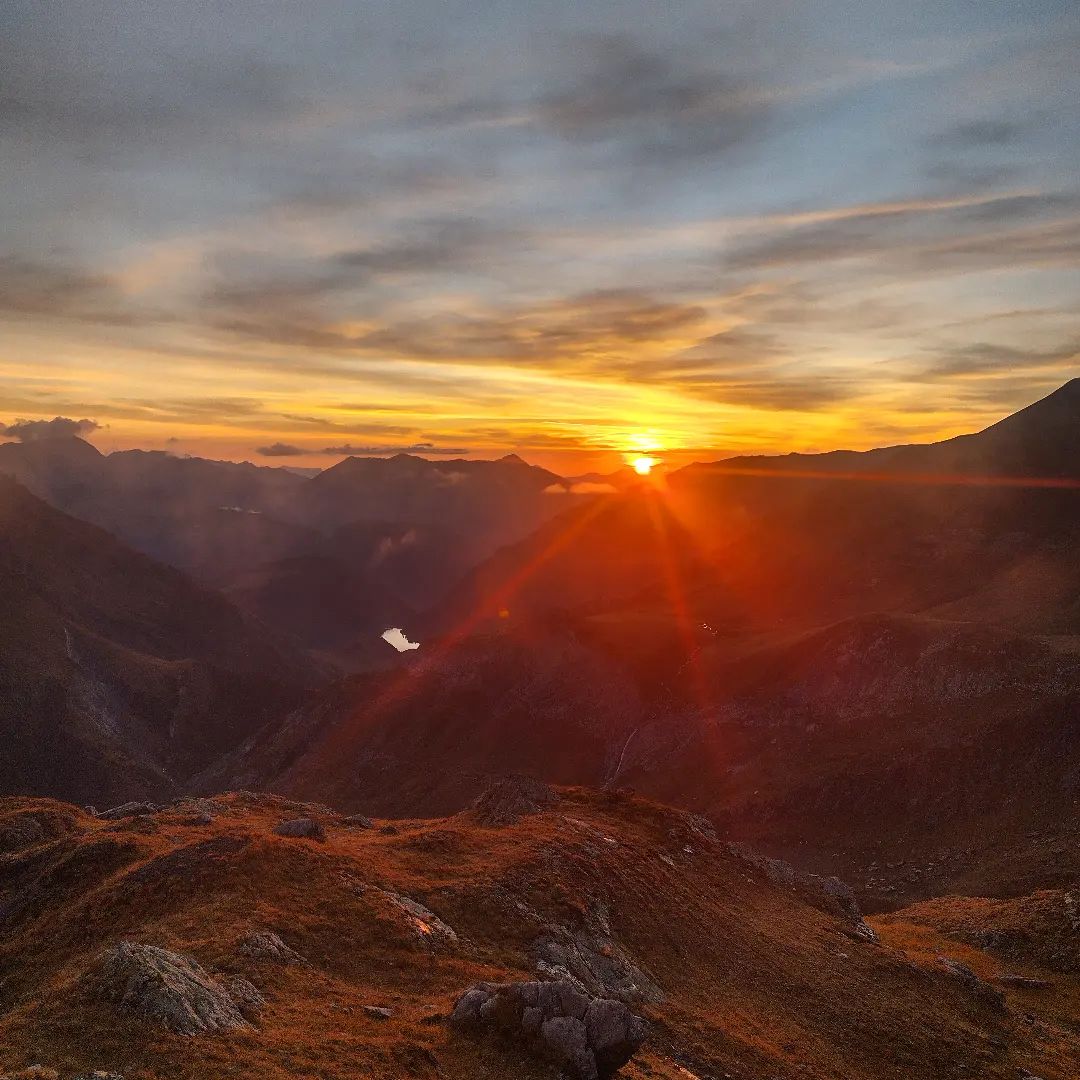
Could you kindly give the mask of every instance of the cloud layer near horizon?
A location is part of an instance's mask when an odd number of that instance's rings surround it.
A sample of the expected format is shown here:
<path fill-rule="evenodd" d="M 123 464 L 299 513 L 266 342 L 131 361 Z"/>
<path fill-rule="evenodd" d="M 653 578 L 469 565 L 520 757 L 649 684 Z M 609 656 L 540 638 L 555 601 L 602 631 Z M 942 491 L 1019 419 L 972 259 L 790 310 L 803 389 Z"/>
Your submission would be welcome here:
<path fill-rule="evenodd" d="M 0 173 L 9 202 L 0 235 L 0 414 L 42 425 L 62 416 L 94 416 L 111 445 L 167 445 L 221 456 L 321 458 L 347 452 L 481 453 L 519 449 L 536 458 L 612 458 L 643 431 L 674 452 L 813 449 L 940 436 L 977 428 L 1052 389 L 1080 369 L 1080 121 L 1077 114 L 1080 11 L 1052 0 L 1009 9 L 965 0 L 947 6 L 769 0 L 663 5 L 653 0 L 499 0 L 483 16 L 463 0 L 258 6 L 108 2 L 50 6 L 15 0 L 0 11 Z"/>

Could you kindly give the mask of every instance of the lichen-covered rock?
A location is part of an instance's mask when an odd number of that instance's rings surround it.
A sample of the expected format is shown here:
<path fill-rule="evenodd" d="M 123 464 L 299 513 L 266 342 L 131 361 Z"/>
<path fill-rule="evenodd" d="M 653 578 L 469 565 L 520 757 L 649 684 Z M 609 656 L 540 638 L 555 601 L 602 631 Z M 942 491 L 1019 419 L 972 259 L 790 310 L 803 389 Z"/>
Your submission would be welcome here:
<path fill-rule="evenodd" d="M 498 827 L 517 823 L 522 817 L 540 812 L 556 804 L 560 797 L 548 784 L 536 778 L 524 775 L 512 774 L 496 782 L 481 794 L 473 804 L 472 811 L 479 824 L 491 827 Z"/>
<path fill-rule="evenodd" d="M 284 964 L 306 965 L 308 962 L 304 957 L 289 946 L 274 932 L 253 930 L 247 934 L 238 942 L 237 949 L 240 954 L 255 959 L 272 961 Z"/>
<path fill-rule="evenodd" d="M 250 1027 L 244 1013 L 247 1003 L 237 1000 L 229 986 L 212 978 L 193 958 L 150 945 L 122 942 L 107 951 L 101 961 L 97 976 L 99 996 L 124 1011 L 183 1035 L 209 1034 Z"/>
<path fill-rule="evenodd" d="M 591 902 L 582 924 L 572 928 L 549 924 L 533 945 L 537 973 L 551 980 L 572 982 L 595 997 L 609 997 L 630 1003 L 643 1001 L 656 1002 L 662 1000 L 663 994 L 658 986 L 637 964 L 613 934 L 606 905 Z"/>
<path fill-rule="evenodd" d="M 242 1015 L 248 1020 L 254 1022 L 266 1002 L 256 987 L 248 980 L 242 976 L 233 974 L 224 977 L 221 981 L 225 989 L 236 1004 Z"/>
<path fill-rule="evenodd" d="M 611 1076 L 628 1061 L 644 1042 L 648 1029 L 646 1022 L 631 1012 L 623 1002 L 599 998 L 590 998 L 569 982 L 535 982 L 501 983 L 480 983 L 466 990 L 456 1002 L 450 1020 L 451 1025 L 462 1031 L 489 1031 L 526 1045 L 531 1052 L 557 1065 L 574 1080 L 601 1080 Z"/>
<path fill-rule="evenodd" d="M 325 831 L 320 823 L 314 819 L 305 817 L 283 821 L 275 827 L 274 832 L 278 835 L 293 838 L 308 838 L 320 841 L 325 841 Z"/>
<path fill-rule="evenodd" d="M 355 814 L 344 817 L 341 823 L 347 827 L 365 829 L 374 829 L 374 823 L 372 819 L 362 814 Z"/>
<path fill-rule="evenodd" d="M 425 944 L 433 947 L 455 945 L 459 939 L 456 931 L 426 907 L 408 897 L 384 890 L 383 894 L 392 905 L 405 915 L 417 938 Z"/>

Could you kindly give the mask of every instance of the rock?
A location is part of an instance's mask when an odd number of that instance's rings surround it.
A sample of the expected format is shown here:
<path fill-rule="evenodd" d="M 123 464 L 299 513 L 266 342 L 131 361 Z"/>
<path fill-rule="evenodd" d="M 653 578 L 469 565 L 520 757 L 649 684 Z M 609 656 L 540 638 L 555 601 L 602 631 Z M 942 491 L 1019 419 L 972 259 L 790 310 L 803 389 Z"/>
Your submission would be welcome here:
<path fill-rule="evenodd" d="M 584 1020 L 589 1045 L 595 1057 L 598 1073 L 602 1075 L 610 1075 L 628 1061 L 640 1046 L 644 1032 L 643 1022 L 620 1003 L 607 999 L 595 999 L 589 1004 Z"/>
<path fill-rule="evenodd" d="M 399 833 L 399 829 L 395 826 L 388 824 L 379 829 L 380 834 L 385 835 L 396 835 Z"/>
<path fill-rule="evenodd" d="M 824 877 L 799 870 L 784 861 L 761 855 L 745 845 L 731 841 L 726 845 L 731 854 L 763 872 L 768 880 L 774 884 L 791 888 L 808 904 L 847 923 L 850 929 L 848 935 L 875 943 L 878 939 L 876 932 L 864 921 L 853 891 L 847 884 L 834 876 Z"/>
<path fill-rule="evenodd" d="M 34 1065 L 12 1073 L 0 1074 L 0 1080 L 59 1080 L 59 1075 L 56 1070 L 39 1065 Z"/>
<path fill-rule="evenodd" d="M 362 814 L 354 814 L 346 817 L 342 819 L 342 824 L 348 827 L 364 829 L 371 829 L 375 828 L 373 820 Z"/>
<path fill-rule="evenodd" d="M 74 1080 L 125 1080 L 121 1074 L 113 1072 L 98 1070 L 92 1072 L 79 1074 Z"/>
<path fill-rule="evenodd" d="M 277 835 L 294 838 L 309 838 L 322 841 L 326 838 L 325 831 L 320 823 L 311 818 L 298 818 L 284 821 L 278 824 L 274 830 Z"/>
<path fill-rule="evenodd" d="M 363 1005 L 363 1011 L 370 1017 L 383 1020 L 392 1018 L 394 1012 L 389 1008 L 371 1005 Z"/>
<path fill-rule="evenodd" d="M 477 798 L 472 807 L 472 812 L 479 823 L 489 827 L 498 827 L 515 824 L 523 817 L 540 812 L 555 805 L 559 800 L 558 794 L 547 784 L 537 778 L 518 774 L 512 774 L 496 782 Z"/>
<path fill-rule="evenodd" d="M 383 895 L 397 908 L 407 916 L 412 928 L 421 940 L 429 946 L 452 945 L 458 942 L 457 932 L 427 908 L 408 897 L 384 890 Z"/>
<path fill-rule="evenodd" d="M 226 990 L 236 1003 L 244 1018 L 252 1021 L 256 1019 L 258 1014 L 265 1005 L 265 1001 L 257 989 L 250 981 L 239 975 L 226 976 L 222 981 Z"/>
<path fill-rule="evenodd" d="M 643 1001 L 657 1002 L 664 998 L 660 988 L 634 961 L 612 933 L 607 910 L 603 905 L 591 902 L 583 924 L 573 930 L 550 924 L 533 944 L 536 972 L 548 979 L 570 981 L 594 997 L 610 997 L 629 1003 Z"/>
<path fill-rule="evenodd" d="M 244 1013 L 251 1003 L 244 1000 L 255 987 L 229 986 L 215 980 L 191 957 L 154 946 L 123 942 L 107 951 L 101 960 L 98 977 L 100 997 L 127 1012 L 183 1035 L 209 1034 L 250 1027 Z"/>
<path fill-rule="evenodd" d="M 255 959 L 272 961 L 285 964 L 307 965 L 308 961 L 300 954 L 287 945 L 277 934 L 269 931 L 261 931 L 253 930 L 242 938 L 238 943 L 237 950 L 241 954 Z"/>
<path fill-rule="evenodd" d="M 451 1025 L 462 1031 L 491 1031 L 525 1045 L 534 1054 L 556 1064 L 573 1080 L 600 1080 L 611 1076 L 628 1061 L 644 1042 L 648 1031 L 646 1022 L 631 1012 L 623 1002 L 586 996 L 572 982 L 535 982 L 503 983 L 479 983 L 465 991 L 456 1002 L 450 1018 Z"/>
<path fill-rule="evenodd" d="M 949 974 L 963 985 L 972 995 L 993 1008 L 1000 1009 L 1004 1008 L 1004 999 L 1002 994 L 981 979 L 969 968 L 965 965 L 948 957 L 938 956 L 937 961 Z"/>
<path fill-rule="evenodd" d="M 136 816 L 158 813 L 163 807 L 149 802 L 136 802 L 132 801 L 102 812 L 98 816 L 104 820 L 115 821 Z"/>

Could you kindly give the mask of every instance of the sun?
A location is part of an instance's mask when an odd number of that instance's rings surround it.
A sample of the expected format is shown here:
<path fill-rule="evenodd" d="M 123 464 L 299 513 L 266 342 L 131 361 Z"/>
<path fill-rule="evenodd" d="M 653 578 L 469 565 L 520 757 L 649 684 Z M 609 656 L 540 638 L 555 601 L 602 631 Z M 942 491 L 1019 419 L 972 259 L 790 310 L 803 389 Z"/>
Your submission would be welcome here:
<path fill-rule="evenodd" d="M 639 456 L 631 461 L 631 465 L 635 472 L 642 476 L 646 476 L 650 474 L 654 466 L 659 464 L 659 460 L 649 456 Z"/>

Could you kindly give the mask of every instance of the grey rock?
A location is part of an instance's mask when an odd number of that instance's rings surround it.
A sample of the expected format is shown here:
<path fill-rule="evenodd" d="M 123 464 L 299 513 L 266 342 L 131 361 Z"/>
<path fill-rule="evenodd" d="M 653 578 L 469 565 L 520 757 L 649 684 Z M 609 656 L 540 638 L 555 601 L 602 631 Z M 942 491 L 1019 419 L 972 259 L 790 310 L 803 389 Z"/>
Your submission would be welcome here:
<path fill-rule="evenodd" d="M 229 994 L 234 1000 L 245 1019 L 254 1021 L 261 1010 L 265 1005 L 265 1001 L 255 986 L 247 979 L 239 975 L 229 975 L 222 979 L 222 983 Z"/>
<path fill-rule="evenodd" d="M 657 1002 L 664 998 L 660 988 L 635 962 L 613 935 L 606 908 L 602 905 L 591 904 L 583 924 L 573 930 L 558 926 L 548 926 L 532 945 L 537 972 L 550 979 L 572 982 L 591 996 L 615 998 L 627 1002 L 649 1001 Z"/>
<path fill-rule="evenodd" d="M 582 1020 L 572 1016 L 557 1016 L 542 1022 L 538 1042 L 542 1054 L 561 1068 L 566 1073 L 581 1080 L 596 1080 L 598 1074 L 596 1060 L 588 1044 L 585 1025 Z"/>
<path fill-rule="evenodd" d="M 411 927 L 420 941 L 431 947 L 455 945 L 458 941 L 458 936 L 455 930 L 424 906 L 408 897 L 384 890 L 383 895 L 407 917 Z"/>
<path fill-rule="evenodd" d="M 618 1071 L 642 1045 L 648 1033 L 648 1025 L 620 1001 L 589 997 L 570 981 L 544 982 L 533 981 L 503 984 L 480 983 L 466 990 L 457 1001 L 450 1018 L 451 1025 L 460 1030 L 477 1033 L 490 1032 L 524 1044 L 534 1055 L 557 1064 L 572 1080 L 603 1080 Z"/>
<path fill-rule="evenodd" d="M 209 1034 L 250 1027 L 243 1010 L 250 1004 L 241 999 L 247 994 L 247 988 L 231 987 L 212 978 L 193 958 L 154 946 L 123 942 L 106 951 L 101 961 L 97 976 L 99 996 L 124 1011 L 183 1035 Z M 241 1001 L 234 996 L 239 990 Z"/>
<path fill-rule="evenodd" d="M 240 954 L 254 959 L 272 961 L 284 964 L 306 965 L 308 962 L 304 957 L 289 946 L 275 932 L 254 930 L 247 934 L 238 942 L 237 950 Z"/>
<path fill-rule="evenodd" d="M 385 1020 L 393 1017 L 393 1011 L 389 1008 L 371 1005 L 363 1005 L 363 1010 L 367 1015 L 375 1019 Z"/>
<path fill-rule="evenodd" d="M 275 827 L 274 832 L 279 836 L 294 838 L 309 838 L 321 841 L 325 841 L 325 831 L 320 823 L 311 818 L 306 817 L 287 820 L 280 823 Z"/>
<path fill-rule="evenodd" d="M 375 827 L 372 819 L 362 814 L 355 814 L 342 818 L 342 824 L 348 827 L 364 829 L 372 829 Z"/>
<path fill-rule="evenodd" d="M 645 1022 L 620 1003 L 605 999 L 595 999 L 589 1005 L 584 1019 L 589 1044 L 595 1056 L 598 1072 L 602 1075 L 613 1073 L 633 1055 L 643 1042 L 647 1032 Z"/>

